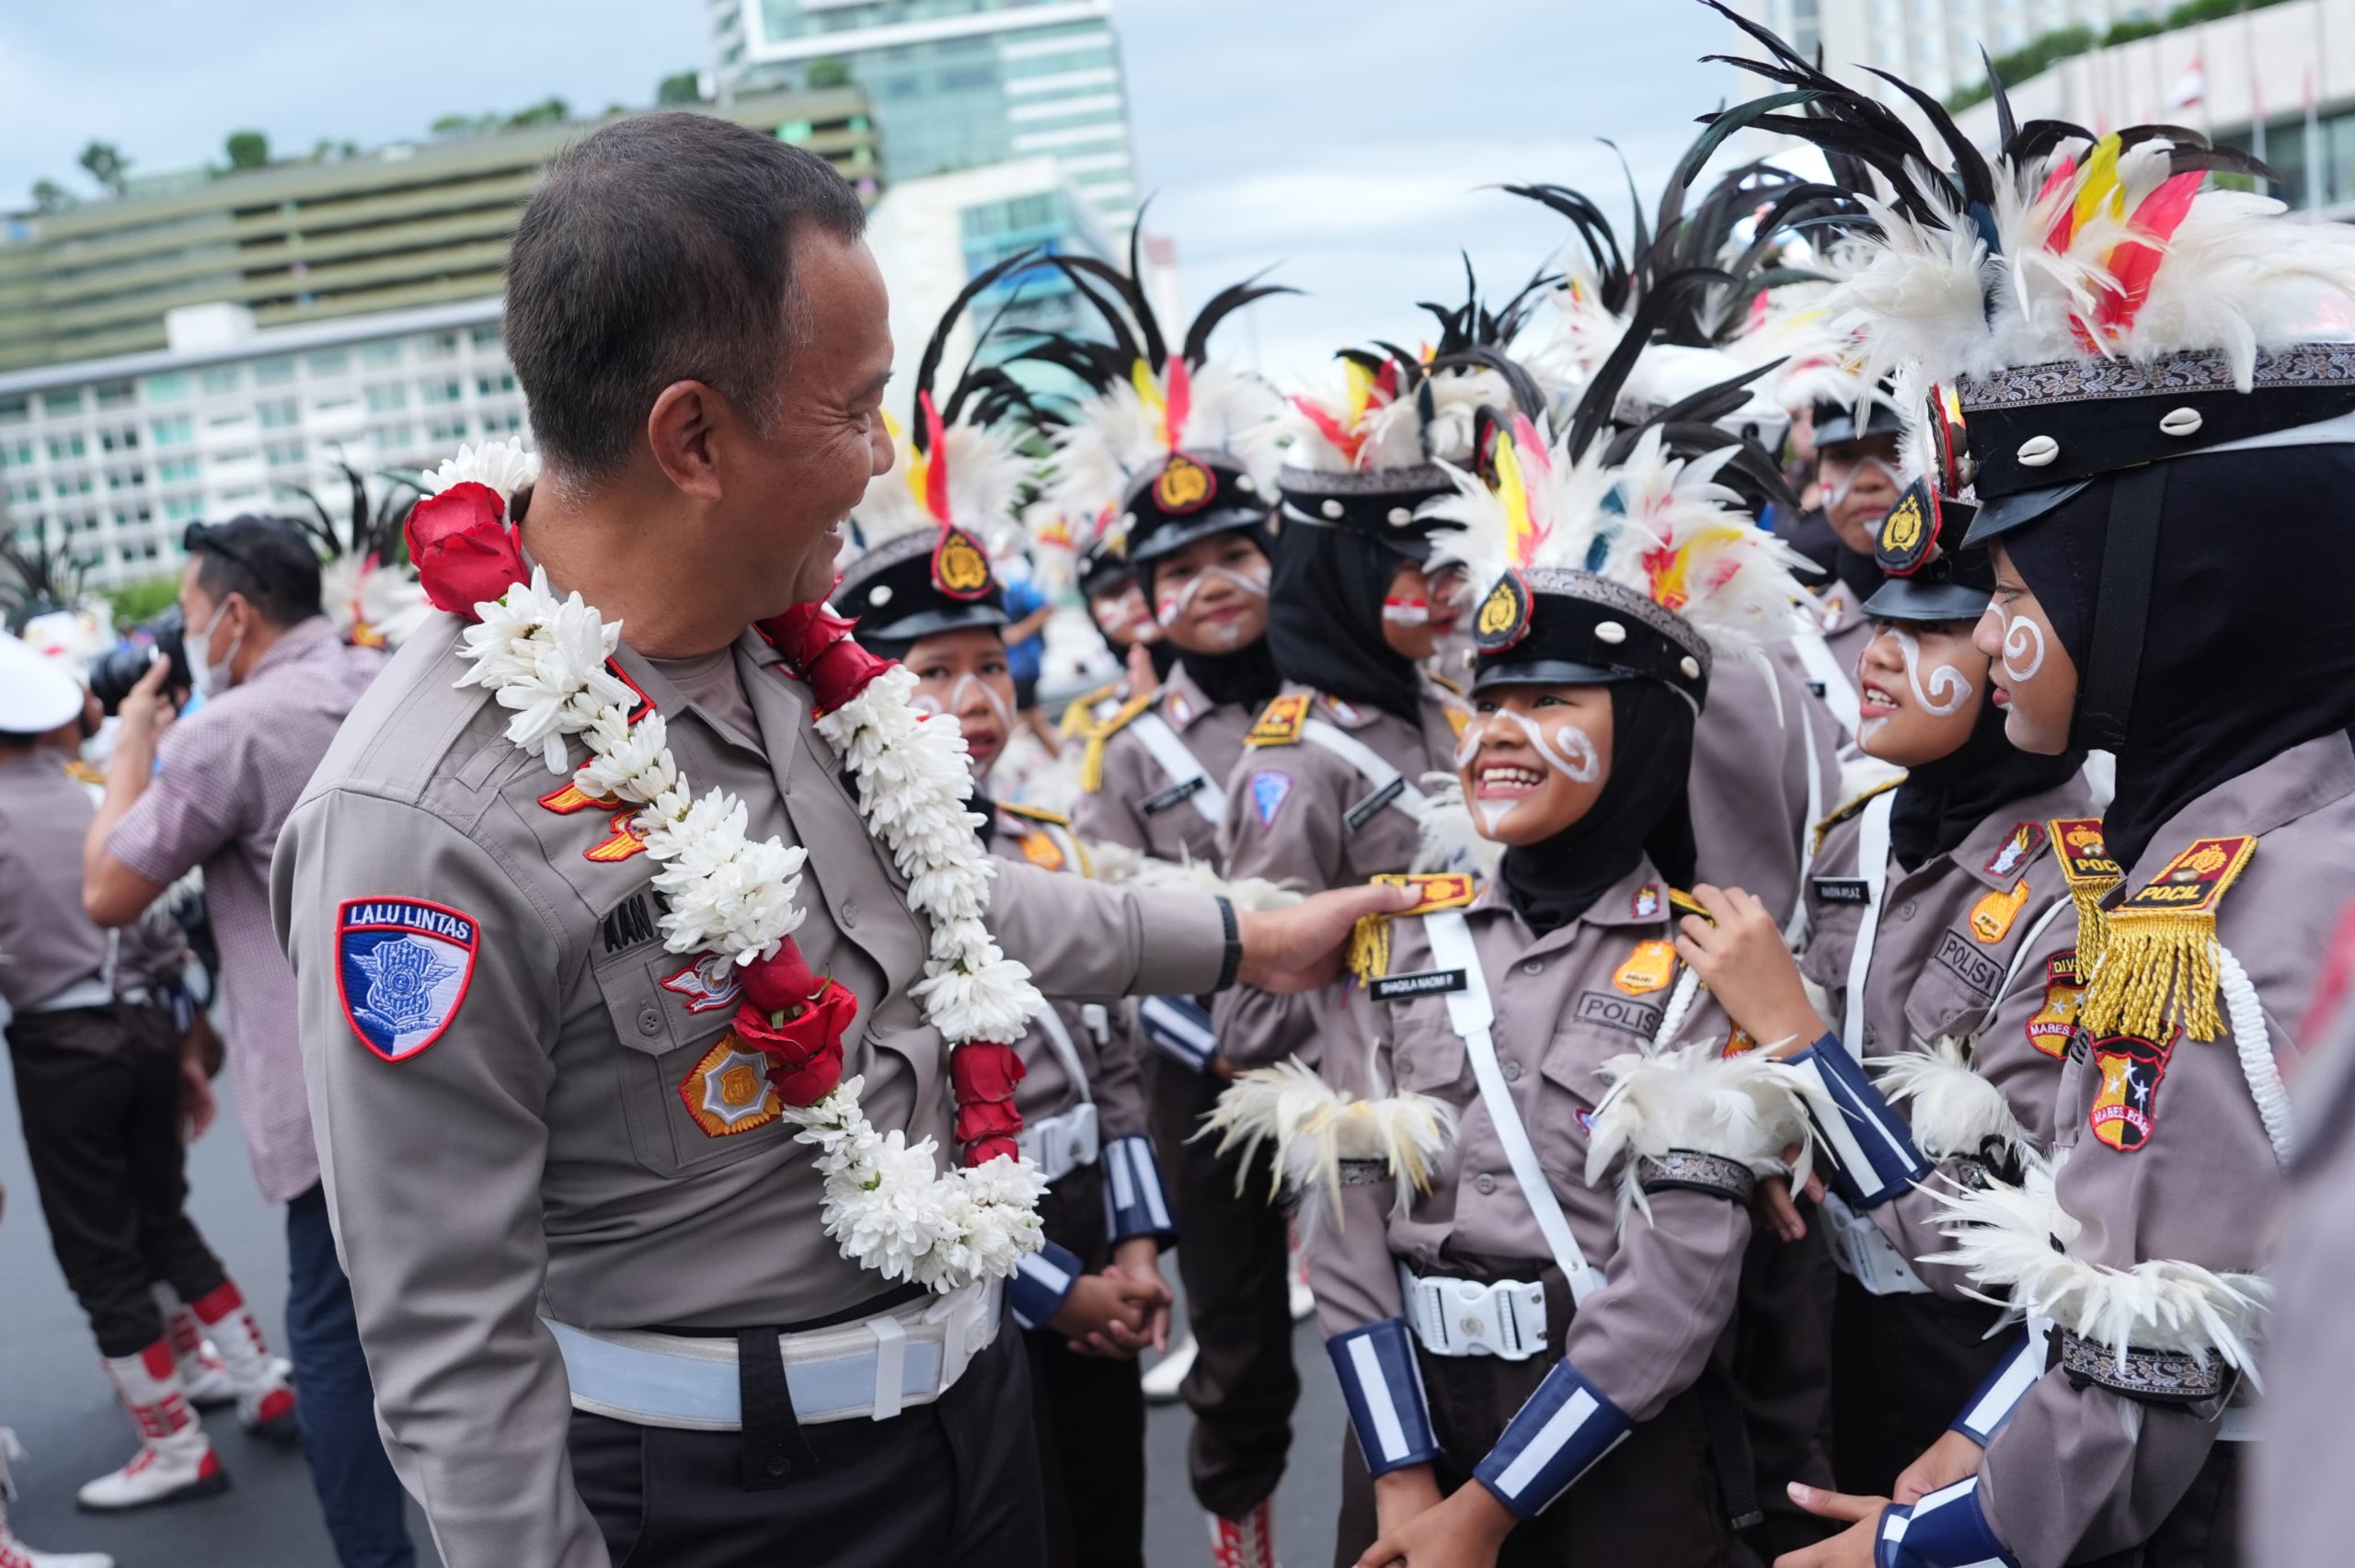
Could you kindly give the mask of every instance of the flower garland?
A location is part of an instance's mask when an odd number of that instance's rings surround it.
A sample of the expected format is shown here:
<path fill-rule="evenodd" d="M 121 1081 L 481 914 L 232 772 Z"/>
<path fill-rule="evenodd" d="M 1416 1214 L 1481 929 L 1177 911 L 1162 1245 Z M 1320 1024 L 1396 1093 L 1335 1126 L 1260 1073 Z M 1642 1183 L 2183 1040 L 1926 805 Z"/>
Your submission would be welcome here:
<path fill-rule="evenodd" d="M 806 915 L 798 904 L 805 850 L 747 836 L 745 803 L 720 788 L 696 797 L 672 754 L 660 712 L 628 722 L 637 695 L 607 667 L 622 633 L 575 593 L 557 600 L 540 567 L 525 573 L 508 518 L 509 498 L 535 476 L 535 459 L 495 441 L 442 464 L 407 525 L 411 553 L 431 601 L 470 619 L 459 655 L 471 665 L 456 684 L 481 686 L 511 713 L 506 738 L 562 774 L 575 736 L 590 752 L 572 775 L 581 792 L 640 806 L 631 824 L 655 864 L 664 945 L 673 954 L 722 953 L 745 970 L 738 1036 L 771 1059 L 769 1079 L 824 1179 L 823 1224 L 846 1258 L 891 1280 L 911 1279 L 940 1293 L 1007 1274 L 1044 1240 L 1036 1207 L 1044 1187 L 1036 1167 L 1017 1155 L 1012 1093 L 1023 1070 L 1012 1048 L 1043 1002 L 1023 966 L 1005 957 L 983 925 L 993 866 L 979 846 L 964 743 L 953 720 L 915 711 L 911 674 L 856 647 L 848 622 L 804 605 L 759 628 L 818 700 L 818 728 L 855 779 L 861 817 L 909 881 L 908 906 L 932 926 L 925 978 L 913 991 L 949 1046 L 957 1136 L 969 1163 L 937 1172 L 934 1141 L 878 1133 L 860 1110 L 861 1078 L 841 1079 L 841 1035 L 857 1006 L 837 985 L 811 977 L 790 937 Z"/>

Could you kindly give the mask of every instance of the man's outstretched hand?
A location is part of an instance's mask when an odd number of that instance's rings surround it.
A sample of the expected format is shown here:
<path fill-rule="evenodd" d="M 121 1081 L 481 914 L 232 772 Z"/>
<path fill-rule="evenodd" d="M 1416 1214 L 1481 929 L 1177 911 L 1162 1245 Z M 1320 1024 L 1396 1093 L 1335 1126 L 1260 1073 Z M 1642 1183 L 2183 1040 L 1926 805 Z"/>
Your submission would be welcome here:
<path fill-rule="evenodd" d="M 1366 886 L 1318 894 L 1282 910 L 1237 913 L 1237 921 L 1244 952 L 1237 982 L 1271 992 L 1298 992 L 1327 985 L 1339 977 L 1345 947 L 1355 921 L 1365 915 L 1401 912 L 1417 905 L 1419 896 L 1409 888 L 1386 886 Z"/>

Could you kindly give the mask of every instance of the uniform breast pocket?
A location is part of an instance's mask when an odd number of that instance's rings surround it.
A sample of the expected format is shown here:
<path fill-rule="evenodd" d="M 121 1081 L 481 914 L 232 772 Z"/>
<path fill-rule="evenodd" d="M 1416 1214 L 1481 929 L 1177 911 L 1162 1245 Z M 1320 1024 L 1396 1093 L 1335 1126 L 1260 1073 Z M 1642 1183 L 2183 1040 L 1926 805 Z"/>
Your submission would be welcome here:
<path fill-rule="evenodd" d="M 1573 1028 L 1557 1035 L 1546 1044 L 1541 1061 L 1534 1113 L 1529 1115 L 1530 1130 L 1543 1165 L 1556 1176 L 1582 1181 L 1593 1111 L 1609 1087 L 1598 1070 L 1603 1060 L 1638 1047 L 1636 1041 L 1612 1032 Z"/>
<path fill-rule="evenodd" d="M 734 1162 L 789 1140 L 794 1132 L 766 1076 L 766 1060 L 732 1033 L 731 1022 L 739 999 L 733 976 L 723 959 L 688 960 L 649 944 L 618 954 L 600 964 L 593 974 L 619 1046 L 622 1107 L 633 1155 L 645 1168 L 661 1176 L 684 1175 Z"/>
<path fill-rule="evenodd" d="M 1442 1004 L 1428 1000 L 1394 1007 L 1392 1066 L 1396 1090 L 1438 1095 L 1470 1081 L 1468 1064 L 1463 1041 L 1447 1023 Z"/>

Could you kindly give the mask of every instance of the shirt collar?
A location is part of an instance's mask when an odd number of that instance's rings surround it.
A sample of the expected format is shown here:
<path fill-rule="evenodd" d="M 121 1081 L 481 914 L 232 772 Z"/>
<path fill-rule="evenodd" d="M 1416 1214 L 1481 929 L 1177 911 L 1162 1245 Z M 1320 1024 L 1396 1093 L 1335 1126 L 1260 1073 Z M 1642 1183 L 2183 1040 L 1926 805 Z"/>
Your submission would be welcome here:
<path fill-rule="evenodd" d="M 250 684 L 274 670 L 300 660 L 328 646 L 340 646 L 341 640 L 326 615 L 313 615 L 283 629 L 270 646 L 257 660 L 243 684 Z"/>

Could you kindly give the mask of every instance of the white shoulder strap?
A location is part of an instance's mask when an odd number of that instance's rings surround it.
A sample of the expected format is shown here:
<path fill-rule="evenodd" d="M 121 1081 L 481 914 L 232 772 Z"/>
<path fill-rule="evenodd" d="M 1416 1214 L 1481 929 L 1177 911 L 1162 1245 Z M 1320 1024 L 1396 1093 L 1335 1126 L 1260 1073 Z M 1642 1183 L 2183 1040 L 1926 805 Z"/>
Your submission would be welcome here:
<path fill-rule="evenodd" d="M 1071 1035 L 1055 1005 L 1049 1001 L 1033 1017 L 1074 1084 L 1081 1104 L 1092 1104 L 1092 1095 L 1088 1074 Z"/>
<path fill-rule="evenodd" d="M 1209 823 L 1223 824 L 1228 805 L 1224 790 L 1212 778 L 1179 736 L 1158 714 L 1149 712 L 1140 715 L 1129 727 L 1169 779 L 1173 788 L 1193 785 L 1189 800 L 1193 808 Z"/>
<path fill-rule="evenodd" d="M 1805 624 L 1792 635 L 1791 644 L 1809 681 L 1823 687 L 1823 701 L 1841 726 L 1844 738 L 1854 740 L 1860 724 L 1860 701 L 1850 673 L 1843 670 L 1820 629 Z"/>
<path fill-rule="evenodd" d="M 1557 1263 L 1568 1279 L 1574 1301 L 1580 1304 L 1604 1282 L 1603 1273 L 1588 1265 L 1550 1185 L 1514 1104 L 1496 1056 L 1492 1035 L 1493 1007 L 1466 919 L 1460 910 L 1445 910 L 1421 916 L 1437 967 L 1462 970 L 1465 987 L 1445 996 L 1452 1024 L 1466 1047 L 1481 1099 L 1503 1145 L 1513 1173 Z"/>
<path fill-rule="evenodd" d="M 1809 881 L 1819 845 L 1815 827 L 1824 817 L 1822 761 L 1814 750 L 1811 715 L 1800 715 L 1800 721 L 1808 735 L 1807 800 L 1806 824 L 1799 838 L 1800 859 L 1794 907 L 1783 928 L 1786 943 L 1797 952 L 1803 944 L 1809 931 Z"/>
<path fill-rule="evenodd" d="M 1867 897 L 1859 920 L 1846 979 L 1842 1034 L 1843 1043 L 1852 1059 L 1863 1059 L 1866 990 L 1886 886 L 1890 851 L 1890 822 L 1896 792 L 1891 788 L 1873 796 L 1862 809 L 1857 850 L 1859 873 L 1867 887 Z"/>
<path fill-rule="evenodd" d="M 1373 801 L 1396 807 L 1420 824 L 1429 813 L 1431 802 L 1415 785 L 1363 742 L 1325 720 L 1311 718 L 1303 725 L 1301 738 L 1345 760 L 1374 787 L 1366 798 L 1351 810 L 1352 816 Z"/>

